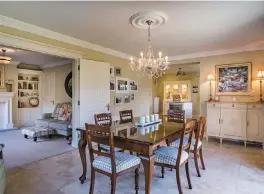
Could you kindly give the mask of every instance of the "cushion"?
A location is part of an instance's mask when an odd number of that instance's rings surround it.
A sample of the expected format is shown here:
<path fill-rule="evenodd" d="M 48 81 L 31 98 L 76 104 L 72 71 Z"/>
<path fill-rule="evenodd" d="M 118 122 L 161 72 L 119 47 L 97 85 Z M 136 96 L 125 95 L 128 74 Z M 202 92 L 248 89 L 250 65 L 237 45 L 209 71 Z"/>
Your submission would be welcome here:
<path fill-rule="evenodd" d="M 72 107 L 71 103 L 61 103 L 60 109 L 59 107 L 58 110 L 58 120 L 66 121 L 70 121 L 71 119 L 72 111 Z"/>
<path fill-rule="evenodd" d="M 139 157 L 132 155 L 120 152 L 116 152 L 115 154 L 116 170 L 117 173 L 130 168 L 134 166 L 139 165 L 141 161 Z M 95 158 L 93 162 L 93 167 L 101 170 L 105 172 L 112 173 L 111 159 L 108 157 L 103 156 L 99 156 Z"/>
<path fill-rule="evenodd" d="M 110 151 L 110 146 L 109 145 L 99 144 L 100 147 L 106 150 Z M 117 152 L 121 150 L 120 148 L 114 148 L 114 151 Z"/>
<path fill-rule="evenodd" d="M 56 122 L 51 122 L 49 125 L 50 128 L 62 130 L 68 131 L 66 130 L 71 130 L 69 127 L 70 123 L 71 125 L 70 121 L 58 121 Z"/>
<path fill-rule="evenodd" d="M 0 161 L 0 194 L 4 194 L 5 189 L 6 185 L 6 181 L 5 168 L 4 162 L 1 158 Z"/>
<path fill-rule="evenodd" d="M 49 127 L 49 124 L 52 122 L 56 122 L 60 120 L 54 119 L 39 119 L 35 120 L 36 127 L 37 126 Z"/>
<path fill-rule="evenodd" d="M 174 147 L 169 147 L 171 146 L 165 147 L 163 146 L 154 151 L 155 155 L 156 155 L 155 162 L 159 163 L 172 165 L 176 165 L 176 162 L 178 154 L 178 149 Z M 188 160 L 188 153 L 184 151 L 182 151 L 180 163 L 181 165 L 187 158 Z"/>
<path fill-rule="evenodd" d="M 21 132 L 22 132 L 23 135 L 27 135 L 31 137 L 40 137 L 49 135 L 56 134 L 56 130 L 55 132 L 54 129 L 49 128 L 40 126 L 34 126 L 30 127 L 27 127 L 23 128 Z"/>
<path fill-rule="evenodd" d="M 174 141 L 169 145 L 173 147 L 179 148 L 180 140 L 181 139 L 178 139 Z M 192 138 L 192 142 L 190 150 L 194 150 L 195 142 L 197 140 L 193 139 Z M 186 146 L 188 142 L 188 137 L 185 136 L 183 140 L 183 145 Z M 198 143 L 198 147 L 199 149 L 202 145 L 202 143 L 199 139 Z"/>

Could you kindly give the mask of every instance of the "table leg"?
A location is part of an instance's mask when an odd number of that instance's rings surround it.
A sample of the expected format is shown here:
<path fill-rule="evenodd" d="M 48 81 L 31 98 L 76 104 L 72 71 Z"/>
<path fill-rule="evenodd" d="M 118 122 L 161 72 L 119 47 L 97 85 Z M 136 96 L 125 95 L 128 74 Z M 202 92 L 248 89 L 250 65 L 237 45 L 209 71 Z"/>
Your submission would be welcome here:
<path fill-rule="evenodd" d="M 143 164 L 145 176 L 145 194 L 150 194 L 150 190 L 152 178 L 152 173 L 155 160 L 155 155 L 151 155 L 153 156 L 141 156 L 141 160 Z"/>
<path fill-rule="evenodd" d="M 87 140 L 85 140 L 82 138 L 80 138 L 78 145 L 79 152 L 82 164 L 83 172 L 83 173 L 79 179 L 81 183 L 85 183 L 84 182 L 86 179 L 87 168 L 86 155 L 86 150 Z"/>

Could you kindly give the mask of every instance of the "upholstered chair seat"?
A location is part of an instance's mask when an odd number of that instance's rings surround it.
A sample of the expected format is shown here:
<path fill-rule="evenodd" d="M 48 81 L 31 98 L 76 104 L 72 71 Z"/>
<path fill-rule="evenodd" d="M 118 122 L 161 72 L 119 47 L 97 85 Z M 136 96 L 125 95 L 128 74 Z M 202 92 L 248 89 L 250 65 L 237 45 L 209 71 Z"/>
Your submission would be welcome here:
<path fill-rule="evenodd" d="M 177 148 L 168 146 L 169 147 L 161 147 L 154 151 L 156 158 L 155 157 L 155 162 L 165 164 L 171 165 L 175 165 L 178 155 L 178 150 Z M 189 154 L 185 151 L 182 151 L 181 156 L 180 164 L 181 164 L 188 159 Z"/>
<path fill-rule="evenodd" d="M 99 144 L 100 148 L 105 151 L 110 151 L 110 146 L 108 145 Z M 115 152 L 119 152 L 123 150 L 119 148 L 117 148 L 115 146 L 114 150 Z"/>
<path fill-rule="evenodd" d="M 180 143 L 180 139 L 178 139 L 176 140 L 171 143 L 170 144 L 171 147 L 179 148 Z M 196 140 L 194 139 L 192 139 L 190 150 L 194 150 L 194 148 Z M 185 136 L 183 140 L 183 144 L 185 147 L 188 143 L 188 137 Z M 199 149 L 202 145 L 202 141 L 198 140 L 198 147 Z"/>
<path fill-rule="evenodd" d="M 131 168 L 131 167 L 139 165 L 141 161 L 139 157 L 132 155 L 120 152 L 116 152 L 115 154 L 116 172 L 118 173 L 127 169 Z M 112 171 L 111 158 L 103 156 L 96 156 L 93 162 L 93 167 L 97 169 L 101 170 L 105 172 L 112 173 Z"/>

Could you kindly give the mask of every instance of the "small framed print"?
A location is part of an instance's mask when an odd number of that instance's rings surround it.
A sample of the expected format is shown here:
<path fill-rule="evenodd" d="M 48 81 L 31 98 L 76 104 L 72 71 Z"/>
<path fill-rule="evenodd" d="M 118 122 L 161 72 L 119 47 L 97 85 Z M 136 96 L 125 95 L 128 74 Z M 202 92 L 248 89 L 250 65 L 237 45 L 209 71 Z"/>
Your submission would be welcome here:
<path fill-rule="evenodd" d="M 128 83 L 128 79 L 126 78 L 116 78 L 116 93 L 128 93 L 129 89 Z"/>
<path fill-rule="evenodd" d="M 137 131 L 138 131 L 136 127 L 132 127 L 131 129 L 130 127 L 130 137 L 137 137 Z"/>
<path fill-rule="evenodd" d="M 114 70 L 114 74 L 117 76 L 121 76 L 121 68 L 119 67 L 115 67 Z"/>
<path fill-rule="evenodd" d="M 129 103 L 130 101 L 130 95 L 125 95 L 124 98 L 124 103 Z"/>
<path fill-rule="evenodd" d="M 135 100 L 135 95 L 136 94 L 132 93 L 130 95 L 130 100 L 133 101 Z"/>
<path fill-rule="evenodd" d="M 128 133 L 127 132 L 127 128 L 125 129 L 118 130 L 118 136 L 123 138 L 127 138 Z"/>
<path fill-rule="evenodd" d="M 110 91 L 115 91 L 115 86 L 116 82 L 115 84 L 115 78 L 114 77 L 110 77 Z"/>
<path fill-rule="evenodd" d="M 114 77 L 114 67 L 110 67 L 110 77 Z"/>
<path fill-rule="evenodd" d="M 129 83 L 130 87 L 130 91 L 137 91 L 138 90 L 138 86 L 137 81 L 133 80 L 130 80 Z"/>
<path fill-rule="evenodd" d="M 123 97 L 121 96 L 116 96 L 115 99 L 115 105 L 119 105 L 123 104 Z"/>

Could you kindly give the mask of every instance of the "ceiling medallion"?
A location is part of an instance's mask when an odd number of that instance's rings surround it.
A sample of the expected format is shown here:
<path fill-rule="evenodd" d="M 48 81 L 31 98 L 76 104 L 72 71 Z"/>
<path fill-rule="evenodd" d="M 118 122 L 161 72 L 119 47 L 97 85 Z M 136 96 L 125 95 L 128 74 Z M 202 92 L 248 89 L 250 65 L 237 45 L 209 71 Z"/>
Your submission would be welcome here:
<path fill-rule="evenodd" d="M 0 55 L 0 64 L 9 64 L 11 60 L 11 58 L 7 56 L 6 56 L 5 52 L 6 54 L 6 49 L 2 49 L 3 54 L 2 55 L 1 57 Z"/>
<path fill-rule="evenodd" d="M 157 27 L 160 25 L 165 23 L 168 17 L 164 13 L 160 12 L 157 12 L 152 11 L 148 12 L 140 12 L 134 15 L 130 18 L 131 24 L 139 28 L 148 29 L 148 45 L 144 53 L 142 52 L 140 53 L 140 57 L 136 63 L 131 56 L 130 61 L 130 65 L 131 69 L 137 72 L 142 75 L 147 74 L 150 78 L 155 79 L 162 76 L 168 68 L 170 63 L 167 56 L 163 57 L 161 52 L 160 51 L 157 58 L 156 58 L 151 44 L 150 37 L 150 29 Z"/>

